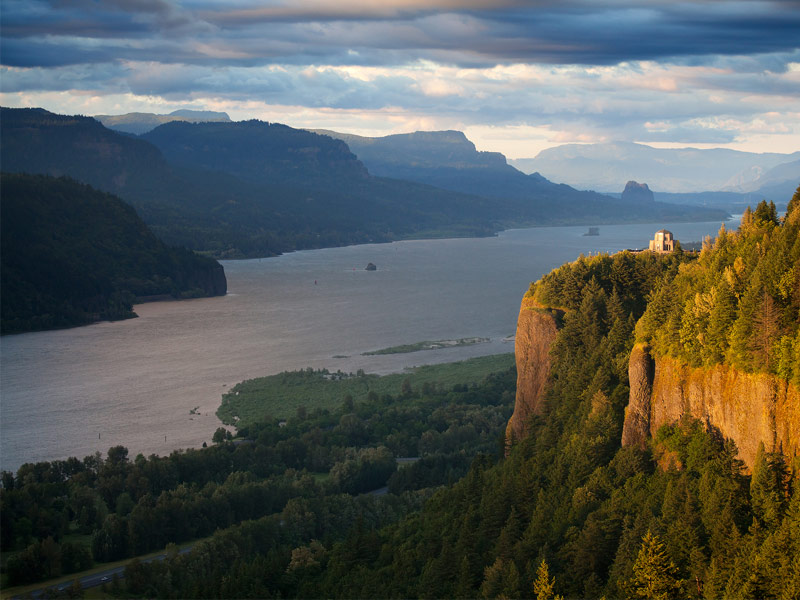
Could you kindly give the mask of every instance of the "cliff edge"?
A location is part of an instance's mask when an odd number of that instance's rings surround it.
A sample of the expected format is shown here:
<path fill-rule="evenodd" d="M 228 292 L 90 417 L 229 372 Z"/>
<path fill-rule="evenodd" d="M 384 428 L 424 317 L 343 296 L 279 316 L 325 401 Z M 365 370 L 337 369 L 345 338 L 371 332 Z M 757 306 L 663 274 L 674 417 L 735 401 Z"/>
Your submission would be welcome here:
<path fill-rule="evenodd" d="M 661 426 L 677 422 L 682 416 L 689 416 L 702 421 L 736 443 L 740 457 L 750 469 L 753 465 L 759 445 L 762 441 L 767 452 L 782 452 L 787 458 L 800 454 L 800 389 L 773 375 L 761 373 L 744 373 L 726 365 L 718 365 L 708 368 L 693 368 L 667 356 L 652 356 L 649 347 L 638 343 L 632 351 L 629 366 L 630 400 L 625 412 L 622 440 L 622 445 L 644 447 L 648 438 L 656 433 Z"/>
<path fill-rule="evenodd" d="M 517 326 L 515 341 L 515 351 L 517 374 L 517 385 L 515 407 L 506 429 L 506 443 L 507 447 L 515 440 L 521 440 L 525 435 L 527 422 L 530 416 L 542 413 L 544 393 L 548 384 L 550 368 L 550 347 L 557 334 L 557 310 L 547 308 L 538 304 L 532 296 L 526 295 L 522 301 Z"/>

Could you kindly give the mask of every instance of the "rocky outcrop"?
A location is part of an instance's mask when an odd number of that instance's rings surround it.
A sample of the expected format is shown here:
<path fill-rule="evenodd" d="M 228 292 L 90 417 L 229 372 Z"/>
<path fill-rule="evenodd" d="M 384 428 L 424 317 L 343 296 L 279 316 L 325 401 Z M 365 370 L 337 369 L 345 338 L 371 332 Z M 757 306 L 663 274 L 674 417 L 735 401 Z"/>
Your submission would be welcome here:
<path fill-rule="evenodd" d="M 515 350 L 517 373 L 517 386 L 515 408 L 506 430 L 506 445 L 525 436 L 527 422 L 532 415 L 541 413 L 543 409 L 543 398 L 549 381 L 550 363 L 549 351 L 557 333 L 557 311 L 543 307 L 529 296 L 523 298 L 518 320 L 515 341 Z"/>
<path fill-rule="evenodd" d="M 629 362 L 629 374 L 630 390 L 629 403 L 625 410 L 625 418 L 623 427 L 622 442 L 623 447 L 633 445 L 644 448 L 650 435 L 651 399 L 655 368 L 654 362 L 649 352 L 649 347 L 638 343 L 633 348 Z"/>
<path fill-rule="evenodd" d="M 622 200 L 627 202 L 642 203 L 650 203 L 654 202 L 654 195 L 646 183 L 639 183 L 635 181 L 628 181 L 621 196 Z"/>
<path fill-rule="evenodd" d="M 201 274 L 201 287 L 208 296 L 222 296 L 226 295 L 227 289 L 227 281 L 223 266 L 214 260 L 214 264 L 209 265 Z"/>
<path fill-rule="evenodd" d="M 692 368 L 670 357 L 660 356 L 653 357 L 646 346 L 638 345 L 633 349 L 629 363 L 630 399 L 625 415 L 622 444 L 644 446 L 649 438 L 663 425 L 674 423 L 684 416 L 689 416 L 700 420 L 737 444 L 740 458 L 752 468 L 760 442 L 770 452 L 780 452 L 789 457 L 796 456 L 800 451 L 800 389 L 772 375 L 743 373 L 723 364 L 708 368 Z"/>

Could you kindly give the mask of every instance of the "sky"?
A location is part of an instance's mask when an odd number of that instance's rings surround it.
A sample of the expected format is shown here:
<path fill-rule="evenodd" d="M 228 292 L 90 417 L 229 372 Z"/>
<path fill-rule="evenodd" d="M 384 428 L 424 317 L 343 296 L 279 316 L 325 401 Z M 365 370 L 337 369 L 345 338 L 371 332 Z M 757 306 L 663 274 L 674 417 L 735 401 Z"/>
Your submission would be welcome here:
<path fill-rule="evenodd" d="M 168 113 L 177 109 L 225 111 L 235 120 L 255 118 L 302 128 L 322 128 L 372 137 L 425 130 L 463 130 L 480 150 L 498 151 L 510 158 L 534 157 L 542 149 L 563 144 L 632 141 L 659 147 L 720 147 L 756 152 L 791 152 L 800 150 L 800 0 L 702 0 L 690 2 L 658 0 L 273 0 L 0 0 L 0 105 L 11 107 L 38 107 L 64 114 Z"/>

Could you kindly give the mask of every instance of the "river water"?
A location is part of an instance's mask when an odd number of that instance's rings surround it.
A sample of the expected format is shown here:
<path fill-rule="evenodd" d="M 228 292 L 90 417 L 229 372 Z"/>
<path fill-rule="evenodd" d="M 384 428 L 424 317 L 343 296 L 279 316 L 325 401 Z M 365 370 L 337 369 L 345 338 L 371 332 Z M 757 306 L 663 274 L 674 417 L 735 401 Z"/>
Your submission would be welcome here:
<path fill-rule="evenodd" d="M 520 301 L 530 282 L 581 253 L 608 252 L 645 246 L 656 230 L 666 226 L 684 243 L 717 233 L 719 223 L 602 226 L 598 237 L 584 236 L 585 226 L 510 230 L 490 238 L 411 241 L 297 252 L 274 258 L 224 262 L 229 292 L 225 297 L 144 304 L 134 308 L 140 318 L 64 330 L 6 336 L 0 339 L 0 469 L 15 470 L 23 463 L 83 456 L 120 444 L 135 454 L 166 454 L 177 448 L 196 447 L 209 440 L 219 423 L 214 413 L 226 389 L 244 379 L 307 367 L 383 373 L 399 371 L 410 366 L 513 351 L 513 343 L 503 339 L 514 334 Z M 470 346 L 382 356 L 362 356 L 363 352 L 401 344 L 479 336 L 492 341 Z M 369 261 L 377 265 L 377 271 L 364 270 Z"/>

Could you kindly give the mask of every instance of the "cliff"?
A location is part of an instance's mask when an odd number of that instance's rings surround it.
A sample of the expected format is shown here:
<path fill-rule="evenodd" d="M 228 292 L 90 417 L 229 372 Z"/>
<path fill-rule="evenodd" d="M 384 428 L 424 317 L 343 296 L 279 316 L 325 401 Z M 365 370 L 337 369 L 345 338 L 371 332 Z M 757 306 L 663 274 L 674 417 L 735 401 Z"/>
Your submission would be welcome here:
<path fill-rule="evenodd" d="M 634 347 L 629 363 L 630 401 L 625 413 L 622 441 L 623 446 L 633 445 L 644 446 L 648 438 L 656 433 L 661 426 L 675 422 L 685 415 L 698 419 L 736 443 L 740 457 L 748 467 L 752 467 L 760 442 L 770 452 L 780 452 L 789 457 L 800 454 L 800 389 L 773 375 L 744 373 L 725 365 L 719 365 L 709 368 L 692 368 L 668 356 L 652 356 L 649 347 L 640 344 Z"/>
<path fill-rule="evenodd" d="M 635 181 L 628 181 L 621 196 L 622 200 L 629 202 L 654 202 L 654 195 L 646 183 L 639 183 Z"/>
<path fill-rule="evenodd" d="M 542 413 L 544 393 L 547 387 L 551 365 L 549 351 L 557 332 L 557 320 L 559 311 L 541 306 L 530 296 L 526 295 L 522 301 L 517 326 L 515 341 L 515 352 L 517 372 L 517 384 L 515 408 L 506 430 L 506 439 L 507 447 L 514 440 L 520 440 L 525 436 L 527 420 L 533 415 Z"/>

